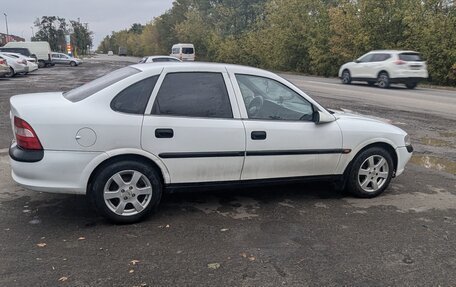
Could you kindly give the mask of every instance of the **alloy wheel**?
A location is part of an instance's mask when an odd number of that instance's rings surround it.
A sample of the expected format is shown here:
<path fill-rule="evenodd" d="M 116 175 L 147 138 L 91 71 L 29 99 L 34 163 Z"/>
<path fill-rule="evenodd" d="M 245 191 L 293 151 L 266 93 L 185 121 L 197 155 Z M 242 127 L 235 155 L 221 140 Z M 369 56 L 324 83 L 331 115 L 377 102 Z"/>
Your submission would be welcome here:
<path fill-rule="evenodd" d="M 124 216 L 132 216 L 140 213 L 148 206 L 151 201 L 153 191 L 151 183 L 147 177 L 140 172 L 133 170 L 126 170 L 115 173 L 107 182 L 104 188 L 103 196 L 106 206 L 117 215 Z"/>
<path fill-rule="evenodd" d="M 373 155 L 369 157 L 362 163 L 358 172 L 358 182 L 360 186 L 364 191 L 369 192 L 375 192 L 382 188 L 387 181 L 389 176 L 389 166 L 387 160 L 383 156 L 379 155 Z"/>

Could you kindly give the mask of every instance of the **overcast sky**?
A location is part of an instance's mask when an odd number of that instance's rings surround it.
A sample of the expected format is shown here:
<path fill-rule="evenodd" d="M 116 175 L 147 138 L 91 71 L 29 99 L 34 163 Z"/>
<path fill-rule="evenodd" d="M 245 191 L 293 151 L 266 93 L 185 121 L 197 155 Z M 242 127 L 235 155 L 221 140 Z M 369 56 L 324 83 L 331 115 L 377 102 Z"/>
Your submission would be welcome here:
<path fill-rule="evenodd" d="M 129 28 L 134 23 L 138 23 L 145 24 L 172 7 L 173 0 L 94 0 L 90 1 L 84 0 L 25 0 L 21 1 L 13 0 L 2 0 L 0 7 L 0 32 L 6 33 L 5 17 L 3 13 L 7 14 L 9 33 L 25 38 L 28 42 L 32 34 L 32 27 L 36 18 L 43 16 L 57 16 L 62 17 L 68 20 L 76 20 L 79 16 L 81 23 L 89 23 L 89 29 L 94 32 L 94 48 L 96 48 L 102 39 L 113 31 Z M 38 29 L 34 27 L 35 33 Z"/>

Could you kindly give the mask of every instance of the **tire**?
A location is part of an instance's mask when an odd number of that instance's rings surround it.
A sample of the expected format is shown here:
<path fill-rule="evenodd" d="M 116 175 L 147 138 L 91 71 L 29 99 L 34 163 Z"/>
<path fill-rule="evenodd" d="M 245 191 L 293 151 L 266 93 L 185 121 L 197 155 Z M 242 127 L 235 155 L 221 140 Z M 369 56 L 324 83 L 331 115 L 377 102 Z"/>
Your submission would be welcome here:
<path fill-rule="evenodd" d="M 96 208 L 99 213 L 109 220 L 115 223 L 126 224 L 138 222 L 150 215 L 157 208 L 162 196 L 162 185 L 160 177 L 156 170 L 143 162 L 133 161 L 120 161 L 111 164 L 103 169 L 95 175 L 93 183 L 89 191 Z"/>
<path fill-rule="evenodd" d="M 377 82 L 378 87 L 386 89 L 390 87 L 390 80 L 387 72 L 382 72 L 378 75 Z"/>
<path fill-rule="evenodd" d="M 77 66 L 76 62 L 72 61 L 70 62 L 70 66 L 74 67 Z"/>
<path fill-rule="evenodd" d="M 15 73 L 13 68 L 11 67 L 9 67 L 8 73 L 3 76 L 6 78 L 10 78 L 14 77 Z"/>
<path fill-rule="evenodd" d="M 418 83 L 406 83 L 405 85 L 408 89 L 412 89 L 416 88 L 417 84 Z"/>
<path fill-rule="evenodd" d="M 366 198 L 373 198 L 383 193 L 388 186 L 392 178 L 394 170 L 393 161 L 391 156 L 385 149 L 378 147 L 373 147 L 363 151 L 359 154 L 355 158 L 347 176 L 346 187 L 348 192 L 357 197 Z"/>
<path fill-rule="evenodd" d="M 39 60 L 38 63 L 38 68 L 44 68 L 46 65 L 44 61 L 43 60 Z"/>
<path fill-rule="evenodd" d="M 368 86 L 374 86 L 376 82 L 374 81 L 369 81 L 367 82 Z"/>
<path fill-rule="evenodd" d="M 351 82 L 352 81 L 350 72 L 348 70 L 344 70 L 342 73 L 342 75 L 341 79 L 343 84 L 350 84 Z"/>

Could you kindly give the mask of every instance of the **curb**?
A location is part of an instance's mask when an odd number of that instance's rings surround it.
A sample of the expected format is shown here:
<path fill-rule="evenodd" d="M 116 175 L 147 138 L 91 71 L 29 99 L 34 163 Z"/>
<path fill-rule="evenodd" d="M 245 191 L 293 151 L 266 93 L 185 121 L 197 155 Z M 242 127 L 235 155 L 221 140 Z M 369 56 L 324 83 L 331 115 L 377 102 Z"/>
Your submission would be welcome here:
<path fill-rule="evenodd" d="M 5 149 L 0 149 L 0 154 L 1 156 L 6 155 L 8 154 L 9 150 L 8 148 L 3 148 Z"/>

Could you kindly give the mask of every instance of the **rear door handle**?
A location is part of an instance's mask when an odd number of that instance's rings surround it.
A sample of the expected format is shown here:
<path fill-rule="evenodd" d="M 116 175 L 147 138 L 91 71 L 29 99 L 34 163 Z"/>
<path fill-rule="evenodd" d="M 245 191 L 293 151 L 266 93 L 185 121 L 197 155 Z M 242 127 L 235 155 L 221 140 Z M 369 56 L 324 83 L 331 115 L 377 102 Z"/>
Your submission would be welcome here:
<path fill-rule="evenodd" d="M 173 138 L 174 134 L 174 133 L 173 129 L 156 129 L 155 132 L 155 137 L 158 138 Z"/>
<path fill-rule="evenodd" d="M 267 133 L 264 131 L 252 131 L 251 134 L 251 139 L 254 140 L 265 140 L 267 136 Z"/>

